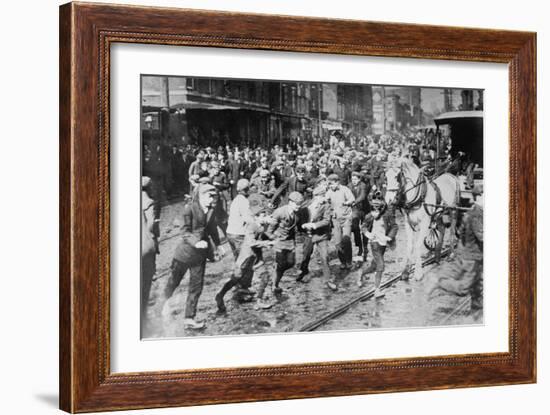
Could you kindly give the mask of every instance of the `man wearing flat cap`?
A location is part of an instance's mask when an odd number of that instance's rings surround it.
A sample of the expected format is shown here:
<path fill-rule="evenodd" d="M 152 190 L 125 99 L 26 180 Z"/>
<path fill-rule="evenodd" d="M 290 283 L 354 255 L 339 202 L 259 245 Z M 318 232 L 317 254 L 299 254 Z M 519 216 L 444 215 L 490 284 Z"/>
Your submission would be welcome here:
<path fill-rule="evenodd" d="M 331 237 L 331 217 L 332 213 L 329 202 L 326 198 L 326 185 L 319 185 L 313 191 L 313 198 L 306 207 L 303 217 L 306 223 L 302 224 L 302 229 L 307 232 L 304 239 L 303 258 L 300 267 L 301 272 L 297 278 L 298 282 L 306 282 L 306 277 L 309 273 L 309 263 L 315 246 L 317 246 L 320 256 L 323 276 L 326 282 L 329 287 L 336 287 L 334 278 L 331 274 L 328 262 L 329 252 L 328 242 Z"/>
<path fill-rule="evenodd" d="M 275 273 L 274 293 L 279 294 L 283 291 L 279 286 L 280 281 L 285 271 L 293 267 L 295 263 L 295 238 L 297 229 L 298 221 L 297 213 L 303 203 L 304 199 L 302 195 L 298 192 L 294 191 L 288 196 L 288 204 L 280 207 L 273 212 L 272 217 L 273 221 L 270 224 L 266 232 L 267 237 L 274 241 L 275 257 L 276 264 Z"/>
<path fill-rule="evenodd" d="M 190 271 L 184 323 L 185 327 L 193 329 L 199 329 L 204 327 L 204 323 L 195 320 L 198 302 L 203 288 L 206 263 L 208 258 L 213 259 L 214 255 L 214 248 L 218 249 L 220 242 L 213 208 L 215 199 L 216 188 L 210 184 L 199 184 L 197 189 L 196 196 L 183 210 L 183 220 L 181 240 L 175 251 L 169 278 L 165 287 L 164 294 L 166 300 L 170 298 L 188 270 Z"/>
<path fill-rule="evenodd" d="M 354 204 L 355 198 L 351 190 L 346 186 L 341 185 L 338 174 L 331 174 L 328 178 L 329 184 L 329 188 L 327 192 L 327 197 L 330 202 L 333 215 L 333 222 L 334 242 L 337 248 L 338 254 L 341 264 L 341 269 L 346 270 L 350 270 L 352 266 L 351 226 L 352 222 L 352 205 Z"/>

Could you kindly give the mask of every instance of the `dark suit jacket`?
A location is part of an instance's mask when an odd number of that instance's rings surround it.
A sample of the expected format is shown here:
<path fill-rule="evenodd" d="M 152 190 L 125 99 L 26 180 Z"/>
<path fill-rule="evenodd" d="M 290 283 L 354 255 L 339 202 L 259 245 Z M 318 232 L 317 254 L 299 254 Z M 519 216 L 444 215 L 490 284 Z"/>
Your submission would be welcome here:
<path fill-rule="evenodd" d="M 226 164 L 227 171 L 226 172 L 227 175 L 229 180 L 233 180 L 234 182 L 233 186 L 236 186 L 236 182 L 241 178 L 240 174 L 241 170 L 241 160 L 229 159 Z"/>
<path fill-rule="evenodd" d="M 317 209 L 313 210 L 312 202 L 309 202 L 307 206 L 303 208 L 299 211 L 300 215 L 300 225 L 307 223 L 312 223 L 315 225 L 315 229 L 307 232 L 312 239 L 313 242 L 330 239 L 331 235 L 331 219 L 332 213 L 329 201 L 317 206 Z"/>
<path fill-rule="evenodd" d="M 274 168 L 274 169 L 271 170 L 271 173 L 274 179 L 275 187 L 277 187 L 277 188 L 283 183 L 285 179 L 284 179 L 282 171 Z"/>
<path fill-rule="evenodd" d="M 189 265 L 190 266 L 198 264 L 213 256 L 213 249 L 212 242 L 215 246 L 219 246 L 220 242 L 213 208 L 205 214 L 197 199 L 185 206 L 183 213 L 183 224 L 182 229 L 183 233 L 182 238 L 174 253 L 174 259 Z M 197 249 L 194 244 L 202 240 L 208 242 L 208 249 Z"/>
<path fill-rule="evenodd" d="M 353 217 L 363 218 L 365 214 L 369 211 L 368 195 L 369 191 L 368 186 L 361 180 L 355 187 L 351 182 L 349 186 L 355 198 L 353 209 Z"/>

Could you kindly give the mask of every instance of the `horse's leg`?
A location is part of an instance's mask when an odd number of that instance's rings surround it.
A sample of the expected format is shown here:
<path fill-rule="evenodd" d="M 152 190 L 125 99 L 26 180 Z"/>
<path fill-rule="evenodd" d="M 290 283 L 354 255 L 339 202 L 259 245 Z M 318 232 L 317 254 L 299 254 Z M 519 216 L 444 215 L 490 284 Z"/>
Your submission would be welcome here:
<path fill-rule="evenodd" d="M 420 281 L 423 277 L 422 260 L 422 256 L 424 240 L 428 234 L 430 223 L 430 217 L 426 214 L 421 217 L 421 218 L 418 224 L 418 232 L 416 232 L 415 250 L 415 269 L 414 276 L 415 280 Z"/>
<path fill-rule="evenodd" d="M 412 255 L 414 244 L 414 231 L 411 227 L 409 223 L 406 223 L 405 226 L 407 234 L 407 246 L 405 254 L 405 265 L 401 275 L 402 280 L 408 280 L 409 278 L 410 270 Z"/>

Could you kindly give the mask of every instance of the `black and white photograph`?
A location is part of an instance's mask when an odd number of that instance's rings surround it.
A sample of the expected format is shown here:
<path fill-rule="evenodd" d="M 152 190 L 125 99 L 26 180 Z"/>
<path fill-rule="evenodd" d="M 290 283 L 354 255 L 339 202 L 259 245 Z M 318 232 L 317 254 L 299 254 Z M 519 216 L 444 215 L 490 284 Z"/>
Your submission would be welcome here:
<path fill-rule="evenodd" d="M 141 339 L 271 334 L 342 330 L 403 329 L 483 325 L 483 233 L 484 89 L 276 80 L 220 78 L 177 75 L 141 74 L 140 114 L 141 178 L 141 237 Z"/>

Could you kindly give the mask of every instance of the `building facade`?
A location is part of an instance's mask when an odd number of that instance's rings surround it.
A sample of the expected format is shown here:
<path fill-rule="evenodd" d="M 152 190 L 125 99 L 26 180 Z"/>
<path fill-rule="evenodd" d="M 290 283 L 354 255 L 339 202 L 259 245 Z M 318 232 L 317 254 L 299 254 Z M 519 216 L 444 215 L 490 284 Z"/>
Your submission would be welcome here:
<path fill-rule="evenodd" d="M 326 84 L 306 82 L 234 80 L 211 78 L 183 77 L 142 76 L 142 135 L 145 140 L 158 137 L 173 143 L 210 145 L 215 146 L 228 144 L 249 145 L 299 144 L 319 142 L 321 137 L 326 137 L 334 130 L 364 134 L 372 124 L 372 91 L 370 86 Z"/>

